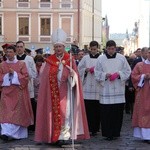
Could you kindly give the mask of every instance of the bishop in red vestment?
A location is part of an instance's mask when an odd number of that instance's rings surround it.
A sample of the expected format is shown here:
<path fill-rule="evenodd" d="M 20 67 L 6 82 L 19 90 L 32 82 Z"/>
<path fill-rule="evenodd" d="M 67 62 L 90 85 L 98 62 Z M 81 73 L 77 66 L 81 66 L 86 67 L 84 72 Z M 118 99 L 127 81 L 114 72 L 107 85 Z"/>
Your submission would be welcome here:
<path fill-rule="evenodd" d="M 37 115 L 35 135 L 35 141 L 39 142 L 54 143 L 62 140 L 77 139 L 89 139 L 89 132 L 87 122 L 83 98 L 82 88 L 74 58 L 73 61 L 69 54 L 65 52 L 65 48 L 64 44 L 59 37 L 59 41 L 54 44 L 54 49 L 55 53 L 47 58 L 45 67 L 41 76 L 38 100 L 37 101 Z M 71 93 L 72 95 L 73 107 L 71 107 Z M 73 124 L 74 126 L 72 130 L 72 118 L 73 116 Z M 56 34 L 59 34 L 59 30 L 57 30 Z M 71 89 L 72 86 L 72 91 Z M 71 114 L 72 111 L 72 115 Z"/>

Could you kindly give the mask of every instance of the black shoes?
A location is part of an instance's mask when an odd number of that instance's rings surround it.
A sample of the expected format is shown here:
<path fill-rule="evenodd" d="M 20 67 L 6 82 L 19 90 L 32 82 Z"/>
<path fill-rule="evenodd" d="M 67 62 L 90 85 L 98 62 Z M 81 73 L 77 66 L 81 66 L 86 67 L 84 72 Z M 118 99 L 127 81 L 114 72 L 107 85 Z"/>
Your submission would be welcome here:
<path fill-rule="evenodd" d="M 13 138 L 6 135 L 0 135 L 0 139 L 4 141 L 2 142 L 10 142 L 15 140 L 17 140 Z M 18 140 L 19 140 L 19 139 L 18 138 Z"/>
<path fill-rule="evenodd" d="M 144 140 L 144 142 L 150 144 L 150 140 Z"/>
<path fill-rule="evenodd" d="M 126 111 L 126 114 L 130 114 L 130 111 Z"/>
<path fill-rule="evenodd" d="M 67 145 L 70 144 L 69 141 L 63 140 L 58 140 L 57 142 L 53 143 L 50 144 L 52 145 L 62 147 L 63 145 Z"/>
<path fill-rule="evenodd" d="M 57 144 L 58 146 L 62 147 L 62 145 L 65 145 L 65 141 L 63 140 L 59 140 Z"/>
<path fill-rule="evenodd" d="M 6 142 L 9 140 L 9 137 L 5 135 L 0 135 L 0 139 L 1 139 Z"/>
<path fill-rule="evenodd" d="M 112 141 L 113 139 L 113 137 L 107 137 L 106 140 L 108 141 Z"/>
<path fill-rule="evenodd" d="M 109 141 L 116 140 L 118 138 L 116 137 L 107 137 L 105 140 Z"/>
<path fill-rule="evenodd" d="M 89 135 L 94 136 L 98 135 L 97 134 L 97 132 L 93 132 Z"/>

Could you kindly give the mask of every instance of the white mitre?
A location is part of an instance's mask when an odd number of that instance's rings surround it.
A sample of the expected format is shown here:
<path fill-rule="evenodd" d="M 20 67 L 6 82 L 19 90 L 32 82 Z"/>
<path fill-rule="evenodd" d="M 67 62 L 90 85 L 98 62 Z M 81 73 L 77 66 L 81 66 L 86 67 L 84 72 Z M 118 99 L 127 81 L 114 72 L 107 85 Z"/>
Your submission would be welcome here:
<path fill-rule="evenodd" d="M 55 44 L 60 44 L 65 45 L 67 37 L 67 34 L 63 31 L 65 30 L 63 30 L 59 28 L 55 30 L 52 34 L 52 42 L 55 46 Z"/>

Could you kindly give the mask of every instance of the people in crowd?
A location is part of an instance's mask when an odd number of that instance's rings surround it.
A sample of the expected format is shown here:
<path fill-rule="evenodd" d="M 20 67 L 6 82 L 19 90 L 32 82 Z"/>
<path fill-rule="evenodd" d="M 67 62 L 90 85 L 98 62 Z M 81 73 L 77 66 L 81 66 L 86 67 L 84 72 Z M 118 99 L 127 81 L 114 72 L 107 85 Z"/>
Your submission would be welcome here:
<path fill-rule="evenodd" d="M 131 67 L 132 67 L 132 71 L 133 69 L 138 62 L 142 62 L 143 60 L 143 62 L 147 59 L 148 47 L 143 47 L 140 52 L 140 56 L 137 56 L 137 57 L 134 61 Z"/>
<path fill-rule="evenodd" d="M 43 72 L 41 76 L 41 80 L 39 90 L 40 95 L 38 96 L 37 105 L 37 117 L 36 121 L 35 140 L 37 142 L 42 142 L 55 144 L 59 146 L 66 144 L 67 141 L 71 139 L 89 139 L 89 134 L 86 116 L 84 104 L 80 79 L 78 73 L 77 67 L 73 58 L 65 51 L 66 33 L 62 29 L 58 29 L 53 32 L 52 37 L 54 48 L 55 53 L 50 56 L 46 59 L 46 63 Z"/>
<path fill-rule="evenodd" d="M 131 66 L 132 71 L 136 65 L 137 64 L 140 62 L 144 62 L 147 58 L 148 48 L 146 47 L 141 48 L 143 49 L 137 49 L 138 52 L 136 53 L 140 55 L 136 55 L 136 59 L 133 60 Z M 130 77 L 128 81 L 128 90 L 131 95 L 132 95 L 130 99 L 132 103 L 132 100 L 131 99 L 135 97 L 136 92 L 132 83 L 131 76 Z M 132 111 L 131 114 L 131 116 L 133 111 L 132 108 L 131 106 L 131 111 Z M 134 106 L 134 102 L 133 100 L 133 104 Z"/>
<path fill-rule="evenodd" d="M 11 44 L 6 43 L 2 45 L 3 51 L 4 53 L 3 57 L 3 61 L 6 61 L 7 59 L 6 54 L 7 50 L 6 52 L 8 46 Z"/>
<path fill-rule="evenodd" d="M 73 44 L 71 44 L 71 48 L 69 52 L 70 54 L 71 52 L 73 57 L 74 57 L 76 65 L 78 65 L 79 62 L 78 57 L 79 47 L 77 45 Z"/>
<path fill-rule="evenodd" d="M 116 48 L 116 52 L 122 54 L 123 56 L 125 52 L 124 51 L 124 47 L 120 46 L 119 46 L 117 47 Z"/>
<path fill-rule="evenodd" d="M 25 54 L 31 56 L 31 50 L 27 48 L 25 48 Z"/>
<path fill-rule="evenodd" d="M 146 118 L 149 111 L 148 108 L 149 104 L 146 100 L 148 95 L 148 85 L 150 78 L 149 72 L 150 58 L 150 50 L 146 47 L 138 48 L 135 53 L 125 58 L 123 55 L 123 49 L 117 49 L 115 41 L 109 40 L 106 44 L 105 54 L 100 56 L 98 49 L 99 45 L 97 41 L 91 41 L 89 45 L 89 49 L 86 56 L 84 50 L 79 50 L 79 47 L 73 46 L 72 56 L 65 52 L 65 42 L 66 34 L 62 29 L 57 29 L 57 32 L 53 33 L 52 37 L 54 49 L 54 54 L 43 54 L 43 48 L 40 48 L 35 51 L 36 55 L 34 58 L 30 56 L 31 50 L 25 48 L 25 45 L 23 41 L 16 42 L 16 46 L 7 43 L 2 46 L 4 53 L 0 53 L 0 81 L 1 87 L 0 116 L 0 123 L 1 133 L 0 138 L 5 141 L 12 139 L 20 139 L 28 137 L 28 130 L 35 130 L 35 141 L 55 144 L 59 146 L 65 144 L 71 139 L 89 139 L 89 130 L 92 136 L 96 136 L 99 131 L 101 125 L 102 136 L 106 137 L 106 140 L 113 140 L 120 136 L 123 119 L 123 113 L 124 107 L 126 112 L 133 114 L 132 125 L 134 129 L 133 133 L 134 137 L 140 138 L 150 143 L 150 138 L 148 134 L 150 126 L 148 122 L 142 122 L 142 118 Z M 14 112 L 10 113 L 11 107 L 15 108 Z M 13 92 L 21 95 L 22 99 L 16 95 Z M 135 101 L 134 111 L 133 109 L 134 101 Z M 20 111 L 20 107 L 24 113 L 24 114 Z M 130 77 L 131 69 L 133 70 Z M 11 100 L 15 100 L 13 104 Z M 22 102 L 17 105 L 20 100 Z M 18 122 L 17 118 L 21 119 Z M 18 110 L 19 114 L 16 113 Z"/>
<path fill-rule="evenodd" d="M 43 58 L 47 58 L 52 54 L 46 53 L 44 55 L 43 53 Z"/>
<path fill-rule="evenodd" d="M 133 128 L 133 136 L 137 138 L 139 138 L 148 142 L 150 141 L 150 114 L 149 116 L 150 110 L 150 103 L 149 99 L 150 99 L 149 93 L 150 89 L 150 49 L 148 49 L 147 58 L 145 61 L 142 61 L 137 64 L 136 65 L 133 70 L 131 76 L 132 82 L 134 87 L 136 91 L 135 102 L 133 112 L 132 124 Z"/>
<path fill-rule="evenodd" d="M 126 114 L 131 114 L 131 118 L 132 118 L 133 108 L 135 96 L 135 92 L 133 87 L 133 89 L 130 89 L 131 85 L 130 84 L 130 78 L 126 81 L 125 88 L 125 99 L 126 101 L 125 106 L 125 110 Z M 131 54 L 127 57 L 126 57 L 128 62 L 130 66 L 131 67 L 133 63 L 136 58 L 136 56 L 133 52 L 133 54 Z"/>
<path fill-rule="evenodd" d="M 32 124 L 33 124 L 33 115 L 29 94 L 28 87 L 29 75 L 25 63 L 16 59 L 16 50 L 14 46 L 8 46 L 6 49 L 7 60 L 2 62 L 0 65 L 0 85 L 2 88 L 1 92 L 0 109 L 0 118 L 1 134 L 0 138 L 5 141 L 7 141 L 11 139 L 18 139 L 27 138 L 28 136 L 28 132 L 27 127 Z"/>
<path fill-rule="evenodd" d="M 42 73 L 45 65 L 45 62 L 43 56 L 40 54 L 39 54 L 35 56 L 34 59 L 36 66 L 37 72 L 37 76 L 34 80 L 34 95 L 35 97 L 33 98 L 37 101 L 38 96 L 39 92 L 37 91 L 39 91 L 40 79 Z"/>
<path fill-rule="evenodd" d="M 85 53 L 83 49 L 81 50 L 79 50 L 78 55 L 78 60 L 80 63 L 81 59 L 85 56 Z"/>
<path fill-rule="evenodd" d="M 141 48 L 137 48 L 137 50 L 133 53 L 136 55 L 136 59 L 137 58 L 141 57 Z"/>
<path fill-rule="evenodd" d="M 87 118 L 88 122 L 89 130 L 90 131 L 92 136 L 98 135 L 97 134 L 98 130 L 99 132 L 100 126 L 100 112 L 99 95 L 100 87 L 98 82 L 96 80 L 94 74 L 94 70 L 97 60 L 98 56 L 99 58 L 98 47 L 99 45 L 97 41 L 91 41 L 89 45 L 90 47 L 90 54 L 84 56 L 80 62 L 79 61 L 78 67 L 79 73 L 82 80 L 83 90 L 84 99 L 86 111 Z"/>
<path fill-rule="evenodd" d="M 22 41 L 17 41 L 16 44 L 17 59 L 20 60 L 24 61 L 27 67 L 27 68 L 29 75 L 28 90 L 29 90 L 31 102 L 34 115 L 34 118 L 36 118 L 36 102 L 34 98 L 34 86 L 33 81 L 37 76 L 37 72 L 35 64 L 33 57 L 30 56 L 25 54 L 25 43 Z M 35 124 L 31 126 L 28 128 L 33 131 L 35 130 Z"/>
<path fill-rule="evenodd" d="M 120 136 L 121 128 L 122 128 L 123 114 L 125 99 L 125 83 L 128 78 L 129 78 L 131 71 L 131 69 L 126 59 L 122 54 L 116 53 L 116 45 L 115 41 L 111 40 L 108 40 L 106 44 L 106 53 L 100 56 L 99 57 L 97 61 L 96 65 L 94 69 L 95 76 L 100 85 L 100 99 L 99 97 L 100 102 L 100 106 L 101 124 L 102 136 L 106 137 L 106 140 L 112 140 Z"/>
<path fill-rule="evenodd" d="M 39 48 L 35 50 L 37 56 L 38 55 L 43 55 L 43 48 Z"/>

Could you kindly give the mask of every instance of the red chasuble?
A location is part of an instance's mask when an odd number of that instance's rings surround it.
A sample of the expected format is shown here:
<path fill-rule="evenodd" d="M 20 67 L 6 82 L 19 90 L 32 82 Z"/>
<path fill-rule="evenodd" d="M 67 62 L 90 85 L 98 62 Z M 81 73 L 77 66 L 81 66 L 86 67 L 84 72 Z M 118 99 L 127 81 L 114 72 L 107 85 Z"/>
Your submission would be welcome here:
<path fill-rule="evenodd" d="M 68 78 L 70 78 L 70 71 L 67 66 L 70 66 L 70 56 L 68 53 L 64 53 L 64 55 L 60 62 L 54 53 L 53 55 L 52 55 L 46 59 L 46 64 L 42 74 L 40 83 L 39 92 L 37 103 L 37 115 L 36 124 L 35 137 L 35 141 L 40 142 L 42 142 L 53 143 L 59 140 L 59 137 L 61 133 L 61 130 L 65 123 L 67 106 L 67 101 L 71 99 L 67 96 L 70 91 L 68 87 L 69 83 Z M 74 130 L 74 134 L 69 138 L 80 139 L 89 139 L 89 132 L 87 122 L 83 97 L 83 94 L 80 79 L 78 73 L 77 67 L 73 58 L 72 63 L 72 69 L 74 70 L 76 78 L 75 82 L 75 86 L 73 87 L 72 92 L 74 93 L 73 100 L 74 104 L 73 106 Z M 58 76 L 59 63 L 62 63 L 63 65 L 62 73 L 61 77 L 61 81 L 59 81 L 59 87 L 58 85 L 58 81 L 57 74 Z"/>

